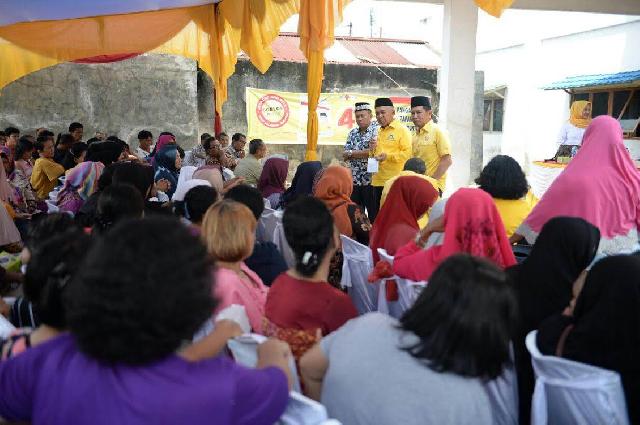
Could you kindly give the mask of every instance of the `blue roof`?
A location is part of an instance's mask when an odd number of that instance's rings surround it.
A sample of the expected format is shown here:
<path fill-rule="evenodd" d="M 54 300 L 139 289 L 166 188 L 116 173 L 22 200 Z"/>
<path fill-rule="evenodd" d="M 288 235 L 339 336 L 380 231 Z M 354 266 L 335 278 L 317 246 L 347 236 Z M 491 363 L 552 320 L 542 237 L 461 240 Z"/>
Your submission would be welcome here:
<path fill-rule="evenodd" d="M 635 82 L 640 84 L 640 70 L 632 71 L 609 74 L 586 75 L 569 77 L 551 84 L 543 87 L 543 89 L 548 90 L 568 89 L 584 87 L 603 86 L 626 84 Z"/>

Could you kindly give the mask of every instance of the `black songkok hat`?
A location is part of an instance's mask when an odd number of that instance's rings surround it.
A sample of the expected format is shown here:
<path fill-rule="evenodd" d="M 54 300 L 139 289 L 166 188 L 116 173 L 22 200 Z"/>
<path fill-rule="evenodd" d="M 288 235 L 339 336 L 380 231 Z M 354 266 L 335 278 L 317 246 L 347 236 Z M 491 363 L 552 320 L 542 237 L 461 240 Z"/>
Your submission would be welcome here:
<path fill-rule="evenodd" d="M 411 108 L 419 106 L 423 106 L 426 110 L 431 110 L 432 108 L 431 103 L 429 98 L 425 96 L 416 96 L 411 98 Z"/>
<path fill-rule="evenodd" d="M 365 102 L 358 102 L 356 103 L 355 104 L 355 112 L 364 110 L 368 110 L 371 111 L 371 106 L 369 103 Z"/>
<path fill-rule="evenodd" d="M 392 107 L 394 106 L 393 103 L 390 98 L 377 98 L 375 101 L 375 108 L 384 106 L 388 106 Z"/>

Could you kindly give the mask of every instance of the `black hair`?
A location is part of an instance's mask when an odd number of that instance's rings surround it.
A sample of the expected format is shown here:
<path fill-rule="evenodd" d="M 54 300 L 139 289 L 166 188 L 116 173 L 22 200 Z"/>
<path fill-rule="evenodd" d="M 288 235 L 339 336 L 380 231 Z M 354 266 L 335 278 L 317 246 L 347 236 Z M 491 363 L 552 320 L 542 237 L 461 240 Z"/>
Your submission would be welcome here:
<path fill-rule="evenodd" d="M 215 188 L 203 185 L 191 188 L 186 194 L 184 198 L 184 209 L 186 217 L 193 223 L 200 223 L 202 220 L 205 213 L 207 212 L 208 208 L 218 200 L 218 193 Z"/>
<path fill-rule="evenodd" d="M 51 140 L 52 142 L 53 138 L 50 136 L 41 134 L 36 140 L 34 146 L 37 151 L 42 151 L 46 142 Z"/>
<path fill-rule="evenodd" d="M 102 140 L 96 137 L 92 137 L 86 142 L 88 146 L 89 146 L 94 143 L 98 142 L 102 142 Z"/>
<path fill-rule="evenodd" d="M 16 133 L 19 134 L 20 132 L 20 130 L 18 128 L 14 127 L 7 127 L 4 131 L 6 137 L 12 136 L 11 135 Z"/>
<path fill-rule="evenodd" d="M 82 156 L 83 152 L 87 152 L 88 148 L 87 144 L 83 142 L 77 142 L 72 145 L 65 155 L 60 164 L 67 170 L 72 168 L 76 166 L 76 161 Z"/>
<path fill-rule="evenodd" d="M 58 148 L 59 145 L 68 145 L 70 146 L 76 141 L 70 133 L 63 133 L 65 134 L 59 133 L 57 139 L 55 143 L 55 148 Z"/>
<path fill-rule="evenodd" d="M 39 134 L 39 136 L 46 136 L 52 138 L 55 136 L 54 132 L 51 131 L 46 129 L 43 129 Z"/>
<path fill-rule="evenodd" d="M 142 140 L 153 137 L 151 132 L 147 130 L 143 130 L 139 132 L 137 138 L 139 139 L 137 140 Z"/>
<path fill-rule="evenodd" d="M 211 137 L 212 137 L 211 134 L 207 133 L 202 133 L 200 137 L 201 142 L 202 142 Z"/>
<path fill-rule="evenodd" d="M 225 195 L 225 199 L 230 199 L 246 205 L 252 212 L 256 220 L 260 220 L 262 214 L 264 210 L 264 200 L 259 190 L 253 187 L 246 185 L 237 185 L 228 191 Z"/>
<path fill-rule="evenodd" d="M 129 184 L 135 187 L 140 193 L 143 199 L 147 199 L 150 189 L 154 183 L 154 176 L 153 167 L 133 162 L 125 162 L 114 164 L 113 167 L 112 182 L 115 184 Z"/>
<path fill-rule="evenodd" d="M 121 150 L 120 152 L 127 150 L 129 146 L 128 145 L 125 141 L 121 139 L 116 136 L 112 135 L 112 136 L 107 137 L 106 141 L 108 141 L 116 143 L 117 145 Z"/>
<path fill-rule="evenodd" d="M 75 131 L 76 129 L 83 128 L 83 124 L 82 124 L 78 122 L 74 122 L 70 124 L 68 129 L 69 133 L 71 133 Z"/>
<path fill-rule="evenodd" d="M 216 303 L 212 296 L 212 264 L 204 246 L 197 237 L 191 235 L 176 219 L 154 217 L 123 222 L 98 241 L 89 252 L 82 268 L 70 286 L 67 299 L 68 325 L 82 352 L 99 361 L 109 364 L 120 363 L 138 365 L 161 359 L 175 352 L 183 341 L 190 340 L 197 329 L 210 317 Z"/>
<path fill-rule="evenodd" d="M 88 145 L 86 143 L 82 142 L 77 142 L 72 145 L 69 152 L 76 159 L 80 158 L 80 157 L 84 151 L 85 153 L 88 149 Z"/>
<path fill-rule="evenodd" d="M 15 150 L 15 154 L 14 156 L 16 160 L 20 160 L 25 153 L 34 150 L 34 143 L 30 139 L 25 137 L 21 137 L 18 141 Z"/>
<path fill-rule="evenodd" d="M 185 155 L 185 153 L 184 149 L 180 146 L 176 144 L 176 148 L 179 155 L 181 159 L 184 159 Z"/>
<path fill-rule="evenodd" d="M 211 144 L 212 142 L 218 140 L 214 137 L 210 136 L 210 137 L 202 141 L 202 145 L 206 152 L 207 151 L 211 149 Z"/>
<path fill-rule="evenodd" d="M 333 217 L 323 202 L 313 197 L 305 196 L 295 201 L 285 209 L 283 217 L 283 225 L 286 239 L 295 255 L 296 261 L 296 270 L 304 276 L 310 277 L 316 272 L 324 256 L 331 246 L 334 230 Z"/>
<path fill-rule="evenodd" d="M 264 144 L 263 140 L 261 139 L 254 139 L 249 142 L 249 153 L 251 154 L 255 154 Z"/>
<path fill-rule="evenodd" d="M 512 200 L 519 199 L 526 195 L 529 189 L 525 175 L 520 166 L 512 157 L 505 155 L 497 155 L 490 160 L 488 164 L 484 167 L 480 175 L 475 181 L 481 189 L 488 193 L 494 198 Z"/>
<path fill-rule="evenodd" d="M 24 296 L 33 303 L 34 309 L 42 324 L 61 330 L 66 328 L 66 315 L 63 301 L 63 297 L 69 282 L 76 273 L 90 245 L 91 238 L 80 229 L 75 226 L 66 231 L 48 238 L 33 251 L 25 276 L 24 289 Z"/>
<path fill-rule="evenodd" d="M 142 217 L 144 210 L 144 200 L 138 189 L 129 184 L 123 183 L 119 184 L 111 184 L 101 192 L 98 202 L 96 212 L 96 221 L 94 229 L 99 233 L 103 233 L 110 229 L 117 223 L 129 218 L 138 218 Z"/>
<path fill-rule="evenodd" d="M 219 139 L 221 137 L 228 137 L 228 134 L 224 132 L 221 132 L 219 133 L 215 136 Z"/>
<path fill-rule="evenodd" d="M 232 137 L 232 142 L 235 142 L 240 140 L 241 138 L 246 137 L 244 134 L 240 133 L 235 133 Z"/>
<path fill-rule="evenodd" d="M 468 377 L 494 379 L 502 373 L 503 367 L 510 362 L 510 342 L 516 329 L 517 307 L 515 296 L 504 272 L 488 261 L 465 254 L 458 254 L 448 258 L 437 268 L 414 305 L 400 319 L 401 328 L 416 335 L 420 339 L 417 343 L 403 348 L 437 372 L 449 372 Z"/>
<path fill-rule="evenodd" d="M 86 161 L 101 162 L 106 166 L 108 166 L 115 162 L 117 162 L 123 150 L 122 144 L 112 141 L 102 141 L 89 144 L 89 145 L 86 157 Z"/>
<path fill-rule="evenodd" d="M 55 236 L 68 230 L 72 230 L 76 226 L 72 217 L 65 213 L 54 213 L 45 215 L 43 214 L 34 216 L 29 229 L 25 243 L 26 247 L 31 251 L 42 245 L 45 240 L 51 237 Z"/>
<path fill-rule="evenodd" d="M 403 169 L 406 171 L 412 171 L 418 174 L 420 174 L 424 175 L 426 172 L 426 165 L 424 161 L 420 158 L 414 157 L 406 161 Z"/>

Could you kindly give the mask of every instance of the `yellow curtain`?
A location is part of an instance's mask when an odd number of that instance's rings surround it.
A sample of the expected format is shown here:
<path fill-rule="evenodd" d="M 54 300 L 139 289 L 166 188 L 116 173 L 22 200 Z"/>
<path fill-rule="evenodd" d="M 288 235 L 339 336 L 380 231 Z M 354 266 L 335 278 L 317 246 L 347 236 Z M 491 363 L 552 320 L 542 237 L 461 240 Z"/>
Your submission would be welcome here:
<path fill-rule="evenodd" d="M 240 48 L 245 51 L 255 66 L 263 73 L 270 67 L 273 57 L 270 45 L 278 35 L 280 27 L 291 16 L 299 11 L 299 0 L 231 0 L 221 2 L 216 8 L 212 5 L 127 14 L 64 20 L 23 23 L 0 27 L 0 77 L 0 89 L 9 83 L 30 73 L 60 63 L 100 55 L 147 52 L 180 55 L 197 61 L 201 69 L 213 78 L 216 89 L 216 109 L 220 114 L 222 105 L 227 98 L 227 80 L 234 72 Z"/>
<path fill-rule="evenodd" d="M 254 65 L 261 73 L 266 73 L 273 60 L 272 43 L 278 35 L 282 24 L 291 16 L 298 12 L 300 8 L 300 0 L 236 0 L 220 2 L 217 11 L 215 31 L 217 59 L 214 81 L 216 85 L 216 111 L 221 114 L 222 104 L 227 100 L 227 80 L 234 73 L 238 54 L 242 50 L 247 54 Z"/>
<path fill-rule="evenodd" d="M 499 18 L 504 10 L 508 8 L 513 4 L 514 0 L 475 0 L 476 5 L 489 14 L 497 18 Z"/>
<path fill-rule="evenodd" d="M 150 51 L 181 55 L 198 61 L 203 69 L 211 75 L 213 67 L 209 43 L 209 34 L 213 25 L 213 5 L 129 14 L 54 21 L 44 21 L 16 24 L 0 28 L 0 52 L 4 59 L 0 63 L 0 88 L 25 75 L 55 64 L 93 56 L 127 53 L 142 53 Z"/>
<path fill-rule="evenodd" d="M 343 9 L 351 0 L 301 0 L 298 32 L 300 36 L 300 48 L 308 61 L 307 80 L 308 102 L 307 145 L 305 160 L 313 160 L 317 159 L 318 124 L 317 109 L 323 78 L 324 50 L 333 44 L 334 38 L 334 28 L 342 19 Z"/>

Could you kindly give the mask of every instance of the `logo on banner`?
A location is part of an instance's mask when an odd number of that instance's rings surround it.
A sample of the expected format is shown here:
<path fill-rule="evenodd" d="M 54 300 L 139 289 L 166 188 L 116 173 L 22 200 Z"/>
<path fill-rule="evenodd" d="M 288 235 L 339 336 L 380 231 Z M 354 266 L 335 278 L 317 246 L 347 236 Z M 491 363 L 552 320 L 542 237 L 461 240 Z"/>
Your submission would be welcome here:
<path fill-rule="evenodd" d="M 256 114 L 260 122 L 265 126 L 271 128 L 279 128 L 283 126 L 288 122 L 290 113 L 289 106 L 286 100 L 281 96 L 274 94 L 268 94 L 263 96 L 258 100 L 256 108 Z"/>

